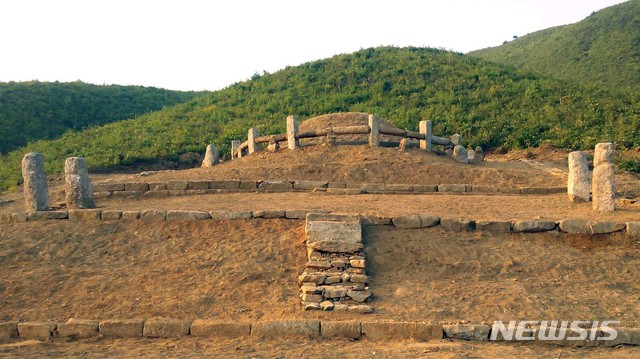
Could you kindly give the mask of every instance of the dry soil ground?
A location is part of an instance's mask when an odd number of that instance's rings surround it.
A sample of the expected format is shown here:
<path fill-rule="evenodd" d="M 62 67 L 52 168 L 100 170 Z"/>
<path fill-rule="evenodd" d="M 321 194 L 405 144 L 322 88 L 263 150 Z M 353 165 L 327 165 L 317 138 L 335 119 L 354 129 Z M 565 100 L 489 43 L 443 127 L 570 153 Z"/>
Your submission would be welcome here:
<path fill-rule="evenodd" d="M 305 265 L 303 221 L 281 220 L 208 221 L 192 222 L 97 222 L 90 224 L 65 221 L 31 222 L 0 226 L 0 320 L 53 320 L 132 317 L 222 318 L 240 320 L 292 318 L 351 319 L 354 313 L 304 312 L 298 300 L 296 278 Z M 640 244 L 623 236 L 571 236 L 555 234 L 490 236 L 481 233 L 449 234 L 439 229 L 401 230 L 388 227 L 366 227 L 365 238 L 375 313 L 365 319 L 400 319 L 450 322 L 460 320 L 486 321 L 516 319 L 618 319 L 626 326 L 640 326 Z M 564 185 L 565 154 L 525 155 L 505 161 L 499 156 L 481 166 L 466 166 L 415 150 L 400 152 L 396 149 L 339 146 L 334 148 L 308 148 L 295 152 L 261 153 L 212 168 L 152 173 L 144 176 L 126 174 L 94 175 L 94 181 L 164 181 L 174 179 L 272 179 L 431 184 L 452 183 L 522 187 Z M 444 194 L 336 196 L 319 193 L 256 193 L 190 196 L 139 200 L 110 199 L 97 201 L 102 209 L 192 209 L 196 210 L 325 209 L 342 212 L 390 215 L 416 213 L 453 217 L 508 220 L 536 218 L 558 220 L 566 217 L 621 221 L 640 220 L 640 206 L 623 202 L 616 213 L 604 215 L 592 212 L 588 204 L 570 204 L 562 194 L 545 196 L 448 195 Z M 217 341 L 190 338 L 181 340 L 122 340 L 102 339 L 74 342 L 0 344 L 0 356 L 183 357 L 322 357 L 356 352 L 355 357 L 486 357 L 509 356 L 574 357 L 640 356 L 637 348 L 607 349 L 562 349 L 548 346 L 482 344 L 454 342 L 417 343 L 405 342 L 390 343 L 318 341 L 287 342 Z M 619 190 L 632 197 L 640 190 L 638 176 L 618 172 Z M 21 194 L 2 194 L 0 212 L 22 211 Z M 59 177 L 51 177 L 52 192 L 60 191 Z"/>

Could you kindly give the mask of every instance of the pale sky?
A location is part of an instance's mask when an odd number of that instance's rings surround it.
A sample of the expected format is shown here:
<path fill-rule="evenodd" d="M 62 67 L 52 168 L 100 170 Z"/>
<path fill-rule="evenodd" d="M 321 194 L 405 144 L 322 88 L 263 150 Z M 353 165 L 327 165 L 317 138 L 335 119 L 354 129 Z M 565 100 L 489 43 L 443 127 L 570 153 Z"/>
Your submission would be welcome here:
<path fill-rule="evenodd" d="M 256 72 L 274 72 L 285 67 L 381 45 L 408 46 L 428 46 L 462 52 L 499 45 L 516 35 L 521 36 L 538 30 L 580 21 L 594 11 L 623 2 L 619 0 L 374 0 L 328 0 L 316 1 L 294 0 L 209 0 L 0 0 L 0 82 L 15 81 L 84 81 L 89 83 L 152 86 L 178 90 L 216 90 L 249 78 Z"/>

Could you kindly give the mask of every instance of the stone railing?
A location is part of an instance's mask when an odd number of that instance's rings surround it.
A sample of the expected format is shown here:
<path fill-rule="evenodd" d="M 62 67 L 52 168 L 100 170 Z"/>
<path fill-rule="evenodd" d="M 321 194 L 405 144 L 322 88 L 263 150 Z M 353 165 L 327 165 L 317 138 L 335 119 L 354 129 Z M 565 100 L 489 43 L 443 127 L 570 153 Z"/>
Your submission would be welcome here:
<path fill-rule="evenodd" d="M 432 135 L 432 121 L 419 121 L 419 132 L 394 128 L 381 128 L 379 115 L 371 114 L 368 120 L 368 125 L 332 127 L 313 131 L 299 132 L 298 119 L 294 115 L 286 117 L 288 133 L 260 136 L 257 128 L 248 129 L 247 141 L 243 142 L 237 140 L 231 141 L 231 159 L 238 158 L 251 154 L 259 150 L 262 144 L 268 144 L 267 148 L 273 151 L 281 147 L 281 143 L 286 143 L 286 148 L 293 150 L 300 147 L 300 140 L 312 138 L 326 138 L 326 144 L 336 144 L 337 136 L 346 135 L 369 135 L 368 144 L 372 147 L 378 147 L 382 144 L 380 136 L 385 135 L 399 138 L 398 146 L 403 149 L 407 147 L 407 139 L 419 140 L 419 147 L 430 153 L 434 144 L 444 146 L 446 154 L 453 156 L 457 161 L 465 163 L 481 163 L 484 159 L 484 154 L 481 147 L 468 151 L 462 144 L 462 139 L 459 134 L 455 134 L 448 138 Z"/>

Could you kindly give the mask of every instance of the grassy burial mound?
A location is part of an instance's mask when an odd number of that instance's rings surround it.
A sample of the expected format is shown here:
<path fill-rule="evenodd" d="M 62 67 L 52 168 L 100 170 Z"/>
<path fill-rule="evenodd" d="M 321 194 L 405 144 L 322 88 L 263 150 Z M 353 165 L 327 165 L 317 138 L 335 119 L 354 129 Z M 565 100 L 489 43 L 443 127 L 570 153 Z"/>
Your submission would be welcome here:
<path fill-rule="evenodd" d="M 246 139 L 248 128 L 257 127 L 262 135 L 285 132 L 286 116 L 294 114 L 303 119 L 334 112 L 353 112 L 376 113 L 395 126 L 416 131 L 420 120 L 433 120 L 435 135 L 444 136 L 459 132 L 469 146 L 482 146 L 486 149 L 502 146 L 513 148 L 536 146 L 548 140 L 557 147 L 590 148 L 598 141 L 611 140 L 621 149 L 640 145 L 640 124 L 637 103 L 629 96 L 612 94 L 546 78 L 460 54 L 425 48 L 400 48 L 384 47 L 363 50 L 285 69 L 273 74 L 256 75 L 251 80 L 235 84 L 225 89 L 201 96 L 182 104 L 134 119 L 77 132 L 69 132 L 57 140 L 37 142 L 4 156 L 0 162 L 0 181 L 3 187 L 13 187 L 20 182 L 19 164 L 25 152 L 34 151 L 44 153 L 49 174 L 61 171 L 64 158 L 73 155 L 86 157 L 91 170 L 162 161 L 177 161 L 179 155 L 189 152 L 203 153 L 207 144 L 214 143 L 227 157 L 231 139 Z"/>

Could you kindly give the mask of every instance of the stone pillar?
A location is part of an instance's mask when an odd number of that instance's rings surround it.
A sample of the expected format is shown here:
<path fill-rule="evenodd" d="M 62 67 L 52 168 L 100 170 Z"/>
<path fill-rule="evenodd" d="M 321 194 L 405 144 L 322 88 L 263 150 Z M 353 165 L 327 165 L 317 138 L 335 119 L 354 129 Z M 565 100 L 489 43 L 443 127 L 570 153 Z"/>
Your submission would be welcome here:
<path fill-rule="evenodd" d="M 613 143 L 600 143 L 596 145 L 594 153 L 594 165 L 592 185 L 592 191 L 593 209 L 597 211 L 614 211 L 615 207 L 614 199 L 615 191 L 615 182 L 613 158 Z"/>
<path fill-rule="evenodd" d="M 370 114 L 369 117 L 369 126 L 370 130 L 369 137 L 369 143 L 370 147 L 379 147 L 380 141 L 380 132 L 379 134 L 380 126 L 380 117 L 376 114 Z"/>
<path fill-rule="evenodd" d="M 291 115 L 286 118 L 287 124 L 287 135 L 288 149 L 293 150 L 299 147 L 299 142 L 296 137 L 298 133 L 298 120 L 296 116 Z"/>
<path fill-rule="evenodd" d="M 568 167 L 569 171 L 568 176 L 568 193 L 569 201 L 574 202 L 589 202 L 590 198 L 590 181 L 587 155 L 581 151 L 573 151 L 568 156 Z"/>
<path fill-rule="evenodd" d="M 22 174 L 24 182 L 24 196 L 25 212 L 45 211 L 49 209 L 48 186 L 44 165 L 44 156 L 38 153 L 27 153 L 22 160 Z"/>
<path fill-rule="evenodd" d="M 86 160 L 80 157 L 70 157 L 65 160 L 65 194 L 67 206 L 68 209 L 76 209 L 95 208 L 92 185 L 88 176 Z"/>
<path fill-rule="evenodd" d="M 458 162 L 467 164 L 468 162 L 468 155 L 467 151 L 464 147 L 460 145 L 456 145 L 453 150 L 452 157 Z"/>
<path fill-rule="evenodd" d="M 478 164 L 483 162 L 484 160 L 484 153 L 482 147 L 478 146 L 475 149 L 475 161 L 474 163 Z"/>
<path fill-rule="evenodd" d="M 475 152 L 473 148 L 471 146 L 467 151 L 468 163 L 471 164 L 475 164 Z"/>
<path fill-rule="evenodd" d="M 423 136 L 424 134 L 424 139 L 420 139 L 420 148 L 423 149 L 430 153 L 432 144 L 431 145 L 432 133 L 432 122 L 430 121 L 420 121 L 419 124 L 419 131 Z"/>
<path fill-rule="evenodd" d="M 250 128 L 248 131 L 248 154 L 251 154 L 257 151 L 257 145 L 255 142 L 255 138 L 259 137 L 259 132 L 257 128 Z"/>
<path fill-rule="evenodd" d="M 206 149 L 206 152 L 205 157 L 201 165 L 201 167 L 211 167 L 219 163 L 220 158 L 219 153 L 217 149 L 213 144 L 209 144 Z"/>
<path fill-rule="evenodd" d="M 452 144 L 454 147 L 460 145 L 461 145 L 461 135 L 459 134 L 455 134 L 451 136 L 451 140 Z"/>
<path fill-rule="evenodd" d="M 234 158 L 239 158 L 242 156 L 238 154 L 238 149 L 241 143 L 239 140 L 232 140 L 231 143 L 231 160 L 236 159 Z"/>

